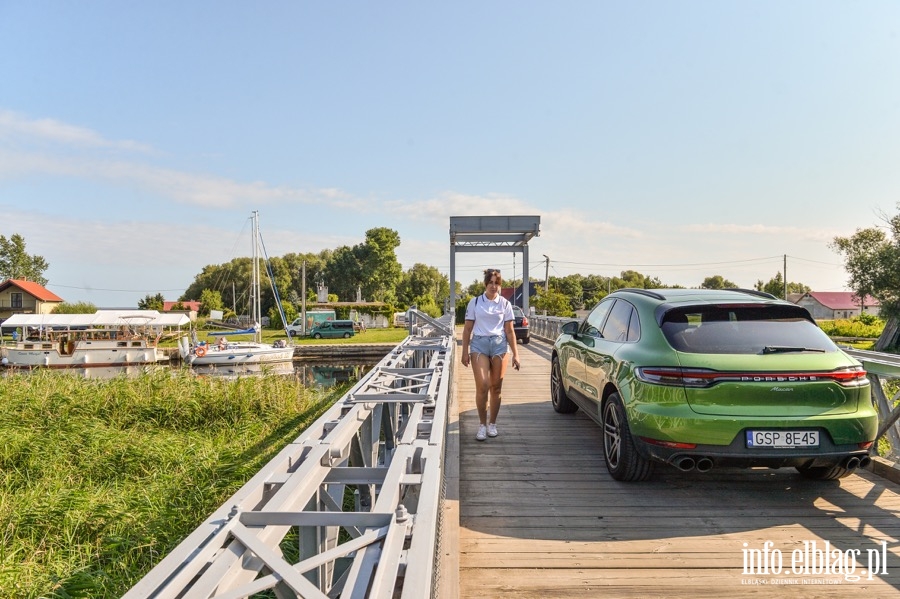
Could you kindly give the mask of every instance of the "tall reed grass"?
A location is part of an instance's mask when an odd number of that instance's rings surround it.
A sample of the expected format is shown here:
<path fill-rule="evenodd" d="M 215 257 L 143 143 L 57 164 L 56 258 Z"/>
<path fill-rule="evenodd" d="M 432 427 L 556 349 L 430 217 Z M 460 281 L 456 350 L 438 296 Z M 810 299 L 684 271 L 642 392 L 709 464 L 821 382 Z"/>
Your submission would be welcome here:
<path fill-rule="evenodd" d="M 308 389 L 292 377 L 199 378 L 186 371 L 159 370 L 131 378 L 92 380 L 49 372 L 16 374 L 0 379 L 0 597 L 31 598 L 120 597 L 270 459 L 322 413 L 346 388 L 334 388 L 327 393 Z"/>

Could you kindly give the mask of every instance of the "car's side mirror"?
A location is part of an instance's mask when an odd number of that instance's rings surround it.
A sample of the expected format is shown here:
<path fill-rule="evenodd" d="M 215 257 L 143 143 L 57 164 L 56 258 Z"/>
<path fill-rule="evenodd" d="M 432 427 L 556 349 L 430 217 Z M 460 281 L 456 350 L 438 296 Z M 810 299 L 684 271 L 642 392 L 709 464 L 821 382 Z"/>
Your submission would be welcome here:
<path fill-rule="evenodd" d="M 576 321 L 570 321 L 563 325 L 561 329 L 561 334 L 572 335 L 576 334 L 578 327 L 579 323 Z"/>

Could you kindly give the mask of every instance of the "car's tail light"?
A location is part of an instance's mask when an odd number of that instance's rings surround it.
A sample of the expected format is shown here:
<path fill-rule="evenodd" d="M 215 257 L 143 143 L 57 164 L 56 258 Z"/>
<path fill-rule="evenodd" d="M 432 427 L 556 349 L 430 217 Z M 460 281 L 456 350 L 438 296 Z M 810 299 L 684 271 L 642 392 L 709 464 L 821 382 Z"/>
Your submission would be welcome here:
<path fill-rule="evenodd" d="M 641 367 L 634 369 L 638 379 L 648 383 L 671 386 L 700 388 L 707 387 L 723 382 L 750 383 L 798 383 L 831 381 L 846 387 L 854 387 L 867 385 L 866 372 L 860 365 L 831 371 L 795 372 L 724 372 L 707 369 L 668 367 Z"/>
<path fill-rule="evenodd" d="M 523 327 L 527 327 L 529 324 L 528 318 L 523 316 L 522 321 L 522 325 Z"/>

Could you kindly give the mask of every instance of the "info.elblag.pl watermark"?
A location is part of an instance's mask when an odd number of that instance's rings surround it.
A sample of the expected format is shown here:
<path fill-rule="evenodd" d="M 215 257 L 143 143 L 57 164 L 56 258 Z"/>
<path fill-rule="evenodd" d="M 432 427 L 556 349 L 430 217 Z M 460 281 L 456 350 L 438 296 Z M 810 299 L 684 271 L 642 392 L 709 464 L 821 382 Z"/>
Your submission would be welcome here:
<path fill-rule="evenodd" d="M 887 543 L 883 541 L 877 546 L 863 549 L 859 548 L 842 549 L 831 546 L 830 541 L 804 541 L 803 546 L 789 551 L 776 548 L 772 541 L 767 541 L 759 548 L 754 548 L 743 542 L 743 575 L 742 584 L 758 585 L 799 584 L 839 584 L 888 575 L 887 568 Z"/>

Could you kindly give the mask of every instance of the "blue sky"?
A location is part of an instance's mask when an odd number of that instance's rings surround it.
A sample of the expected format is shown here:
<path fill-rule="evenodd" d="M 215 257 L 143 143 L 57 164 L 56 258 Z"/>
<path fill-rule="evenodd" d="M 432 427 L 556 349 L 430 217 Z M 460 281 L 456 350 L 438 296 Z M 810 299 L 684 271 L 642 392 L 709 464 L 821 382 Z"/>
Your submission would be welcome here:
<path fill-rule="evenodd" d="M 766 1 L 366 2 L 35 2 L 0 0 L 0 235 L 23 234 L 29 253 L 45 256 L 50 289 L 68 301 L 90 301 L 101 306 L 132 306 L 149 293 L 176 299 L 204 267 L 250 253 L 246 219 L 256 209 L 269 255 L 316 251 L 361 243 L 368 228 L 391 227 L 402 237 L 397 254 L 405 270 L 417 261 L 449 271 L 449 217 L 468 215 L 541 215 L 541 234 L 530 242 L 531 274 L 542 278 L 547 254 L 552 276 L 575 273 L 613 275 L 630 268 L 672 284 L 695 286 L 716 273 L 748 288 L 777 274 L 787 254 L 787 277 L 822 291 L 843 290 L 847 275 L 829 242 L 896 212 L 900 177 L 900 5 L 895 2 Z M 521 256 L 502 254 L 457 254 L 457 279 L 467 285 L 488 265 L 521 277 Z"/>

